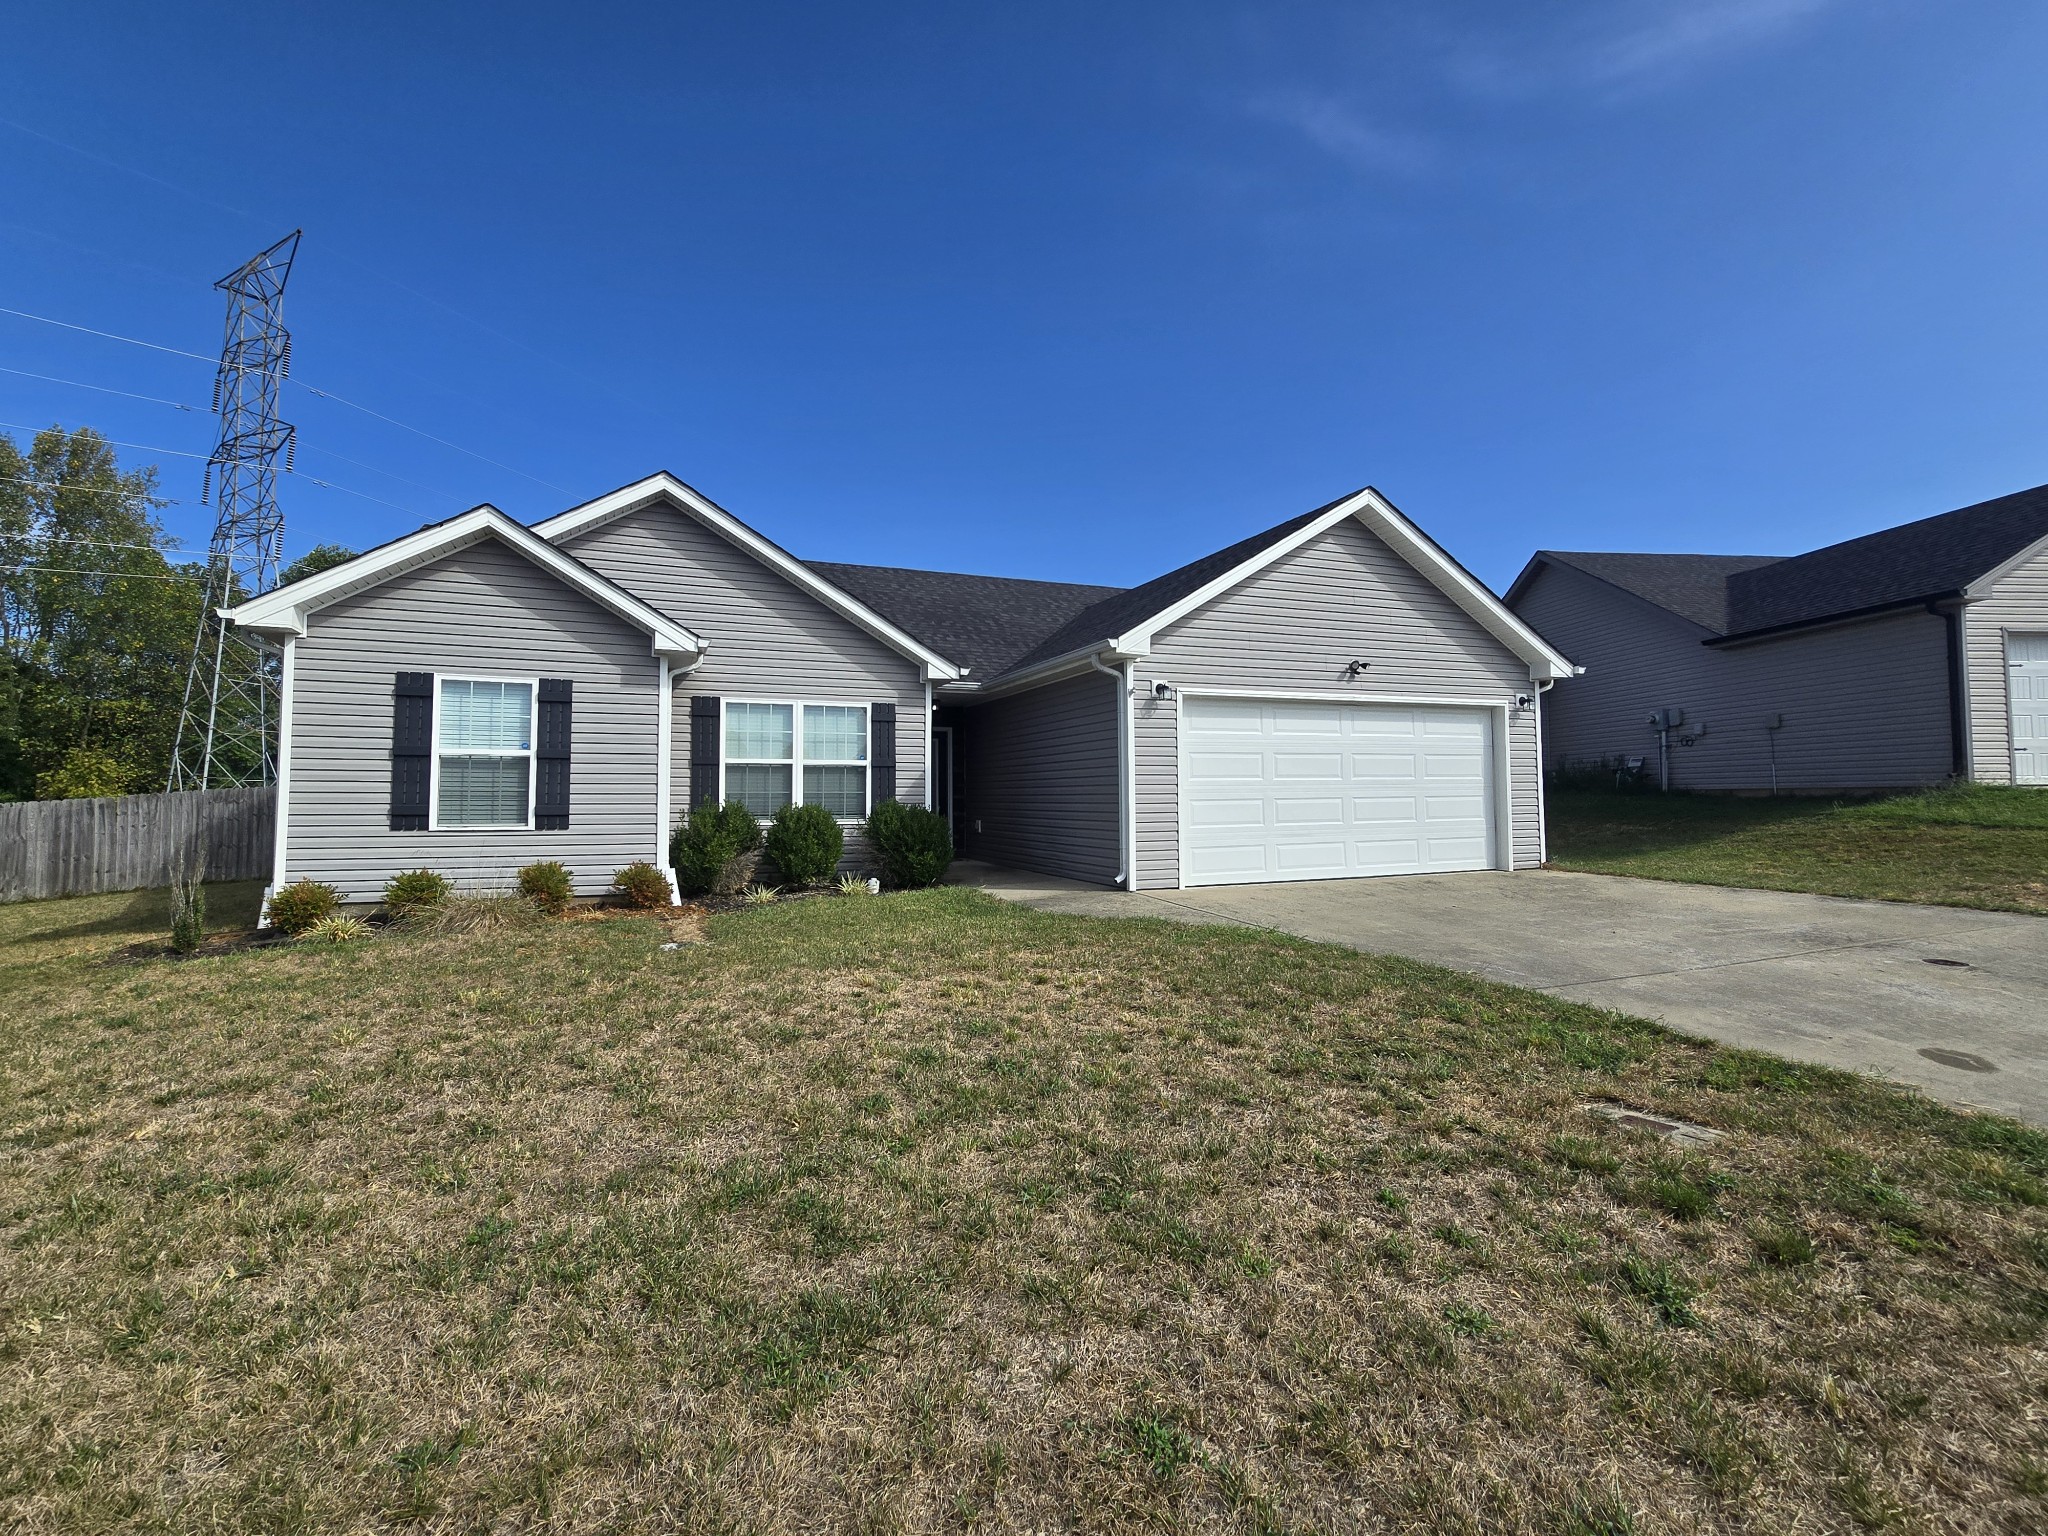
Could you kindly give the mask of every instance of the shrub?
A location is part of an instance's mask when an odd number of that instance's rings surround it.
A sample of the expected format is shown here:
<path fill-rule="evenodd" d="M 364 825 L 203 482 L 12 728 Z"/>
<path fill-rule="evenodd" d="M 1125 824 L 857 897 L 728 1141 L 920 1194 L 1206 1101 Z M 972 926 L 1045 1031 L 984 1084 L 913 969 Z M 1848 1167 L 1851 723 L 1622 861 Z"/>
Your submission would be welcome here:
<path fill-rule="evenodd" d="M 671 905 L 672 896 L 668 878 L 659 868 L 647 861 L 637 861 L 615 871 L 611 888 L 631 906 L 644 909 L 662 908 Z"/>
<path fill-rule="evenodd" d="M 751 906 L 763 906 L 775 903 L 779 897 L 779 891 L 775 888 L 756 883 L 748 886 L 740 894 L 740 898 L 744 904 Z"/>
<path fill-rule="evenodd" d="M 866 895 L 870 893 L 869 880 L 858 875 L 849 873 L 840 876 L 837 882 L 837 887 L 840 894 L 850 896 Z"/>
<path fill-rule="evenodd" d="M 887 883 L 901 887 L 921 887 L 935 885 L 942 879 L 954 856 L 952 837 L 946 818 L 939 813 L 889 800 L 877 805 L 865 821 L 868 844 L 881 863 Z"/>
<path fill-rule="evenodd" d="M 297 936 L 334 913 L 340 902 L 339 891 L 331 885 L 308 878 L 302 878 L 271 895 L 267 916 L 270 924 L 288 935 Z"/>
<path fill-rule="evenodd" d="M 87 745 L 71 749 L 57 767 L 37 775 L 35 789 L 37 799 L 95 798 L 127 794 L 134 785 L 135 776 L 129 767 L 104 750 Z"/>
<path fill-rule="evenodd" d="M 567 911 L 573 898 L 572 878 L 567 868 L 558 861 L 537 861 L 520 869 L 517 876 L 519 892 L 539 910 L 549 916 L 558 916 Z"/>
<path fill-rule="evenodd" d="M 686 821 L 675 829 L 670 844 L 671 863 L 686 894 L 710 892 L 727 895 L 739 888 L 750 872 L 744 866 L 745 857 L 761 845 L 761 829 L 750 811 L 735 801 L 722 804 L 702 804 L 691 811 Z"/>
<path fill-rule="evenodd" d="M 181 954 L 191 954 L 199 948 L 204 936 L 205 893 L 200 874 L 195 872 L 181 874 L 173 879 L 171 890 L 170 942 L 174 952 Z"/>
<path fill-rule="evenodd" d="M 360 918 L 343 915 L 330 915 L 314 923 L 297 936 L 301 943 L 345 944 L 368 937 L 371 932 L 369 925 Z"/>
<path fill-rule="evenodd" d="M 383 906 L 390 916 L 400 918 L 415 916 L 442 906 L 450 896 L 450 884 L 446 877 L 426 868 L 401 873 L 386 883 L 383 893 Z"/>
<path fill-rule="evenodd" d="M 766 852 L 788 882 L 809 887 L 822 885 L 831 877 L 843 850 L 843 834 L 833 815 L 822 806 L 814 804 L 794 805 L 784 806 L 777 812 L 765 838 Z"/>

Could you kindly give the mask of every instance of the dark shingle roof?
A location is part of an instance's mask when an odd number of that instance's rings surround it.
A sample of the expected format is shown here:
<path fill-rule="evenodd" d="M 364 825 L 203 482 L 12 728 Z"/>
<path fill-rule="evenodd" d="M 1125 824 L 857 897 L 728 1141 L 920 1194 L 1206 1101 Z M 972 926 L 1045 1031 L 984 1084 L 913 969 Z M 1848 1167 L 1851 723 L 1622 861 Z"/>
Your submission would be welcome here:
<path fill-rule="evenodd" d="M 1008 670 L 1019 670 L 1056 658 L 1123 633 L 1322 516 L 1346 497 L 1298 516 L 1138 586 L 1114 594 L 1080 612 L 1013 662 Z"/>
<path fill-rule="evenodd" d="M 1958 592 L 2048 534 L 2048 485 L 2005 496 L 1819 549 L 1731 579 L 1729 583 L 1730 633 L 1761 630 Z"/>
<path fill-rule="evenodd" d="M 969 668 L 972 679 L 980 682 L 1002 672 L 1041 637 L 1084 609 L 1120 591 L 1112 587 L 811 561 L 809 567 L 949 660 Z"/>
<path fill-rule="evenodd" d="M 1727 633 L 1730 576 L 1777 562 L 1782 557 L 1575 552 L 1540 550 L 1539 558 L 1570 566 L 1633 594 L 1719 634 Z"/>
<path fill-rule="evenodd" d="M 2040 486 L 1791 557 L 1635 554 L 1539 551 L 1538 558 L 1570 566 L 1655 603 L 1724 637 L 1806 625 L 1856 613 L 1919 602 L 1957 593 L 2048 535 L 2048 486 Z"/>

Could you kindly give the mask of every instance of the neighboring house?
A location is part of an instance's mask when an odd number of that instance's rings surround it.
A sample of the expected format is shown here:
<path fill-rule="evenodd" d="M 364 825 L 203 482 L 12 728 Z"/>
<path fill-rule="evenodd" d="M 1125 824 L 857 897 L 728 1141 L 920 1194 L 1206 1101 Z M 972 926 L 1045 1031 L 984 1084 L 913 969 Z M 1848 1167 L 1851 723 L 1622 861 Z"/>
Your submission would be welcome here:
<path fill-rule="evenodd" d="M 1655 775 L 1664 754 L 1671 784 L 1698 789 L 1824 791 L 1905 788 L 1961 778 L 1990 783 L 2048 783 L 2048 488 L 2042 486 L 1793 557 L 1537 552 L 1508 591 L 1507 604 L 1587 670 L 1546 702 L 1544 755 L 1547 768 L 1637 758 Z M 1676 722 L 1661 732 L 1652 717 L 1666 712 Z"/>
<path fill-rule="evenodd" d="M 826 804 L 851 831 L 874 804 L 891 797 L 947 813 L 964 855 L 1105 884 L 1156 887 L 1536 865 L 1543 857 L 1538 698 L 1571 665 L 1373 490 L 1363 490 L 1132 590 L 800 561 L 665 473 L 527 528 L 483 506 L 238 606 L 230 617 L 281 650 L 283 686 L 276 885 L 310 876 L 370 902 L 393 873 L 424 865 L 468 884 L 501 885 L 526 861 L 559 858 L 584 894 L 602 893 L 616 867 L 641 858 L 667 866 L 667 833 L 693 804 L 737 799 L 764 818 L 789 801 Z"/>

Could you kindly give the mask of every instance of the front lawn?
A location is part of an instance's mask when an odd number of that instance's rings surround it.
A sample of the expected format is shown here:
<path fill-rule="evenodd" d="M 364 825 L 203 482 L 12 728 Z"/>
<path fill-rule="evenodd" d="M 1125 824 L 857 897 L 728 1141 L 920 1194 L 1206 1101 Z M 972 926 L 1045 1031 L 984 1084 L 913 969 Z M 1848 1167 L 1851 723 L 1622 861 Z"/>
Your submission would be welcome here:
<path fill-rule="evenodd" d="M 1552 789 L 1547 800 L 1551 863 L 1558 868 L 1638 877 L 2048 914 L 2048 789 L 1970 786 L 1876 800 L 1772 799 L 1677 793 L 1669 795 Z"/>
<path fill-rule="evenodd" d="M 662 950 L 670 931 L 650 918 L 248 950 L 183 962 L 138 956 L 118 897 L 6 910 L 0 958 L 0 1491 L 10 1528 L 46 1532 L 348 1529 L 877 1531 L 963 1529 L 1575 1532 L 2037 1528 L 2048 1493 L 2048 1137 L 1839 1074 L 1678 1039 L 1651 1025 L 1418 965 L 1241 929 L 1058 917 L 950 891 L 790 903 L 712 919 L 709 942 Z M 1727 1133 L 1697 1154 L 1587 1112 L 1606 1099 L 1681 1116 Z"/>

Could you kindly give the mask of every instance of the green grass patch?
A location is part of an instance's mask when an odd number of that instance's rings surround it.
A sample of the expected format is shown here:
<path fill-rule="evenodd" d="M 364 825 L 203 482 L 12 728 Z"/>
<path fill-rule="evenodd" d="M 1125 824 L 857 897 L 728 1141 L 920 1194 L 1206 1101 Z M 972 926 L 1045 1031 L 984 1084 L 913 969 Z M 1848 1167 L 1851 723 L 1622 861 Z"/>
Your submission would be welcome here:
<path fill-rule="evenodd" d="M 1558 868 L 1648 878 L 2048 914 L 2048 789 L 1973 785 L 1877 799 L 1843 800 L 1552 790 L 1547 800 L 1552 862 Z"/>

